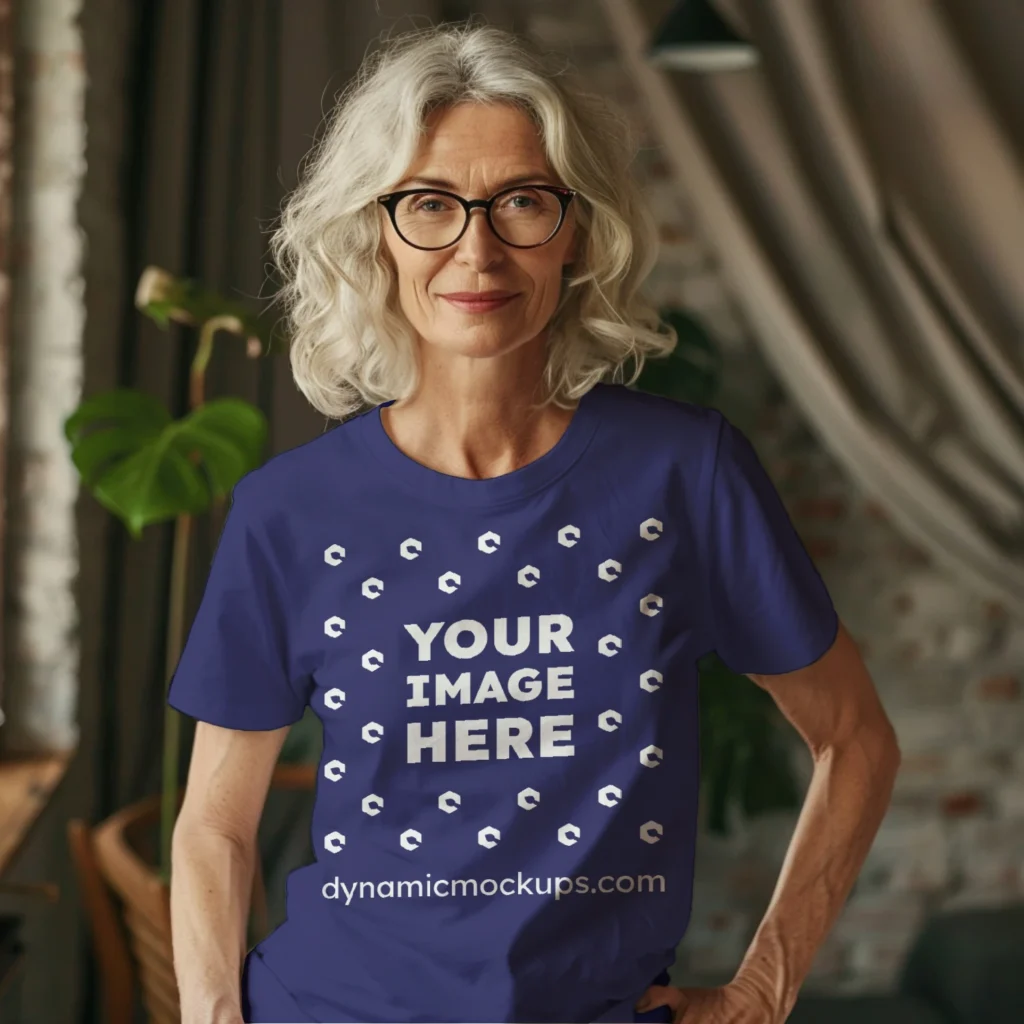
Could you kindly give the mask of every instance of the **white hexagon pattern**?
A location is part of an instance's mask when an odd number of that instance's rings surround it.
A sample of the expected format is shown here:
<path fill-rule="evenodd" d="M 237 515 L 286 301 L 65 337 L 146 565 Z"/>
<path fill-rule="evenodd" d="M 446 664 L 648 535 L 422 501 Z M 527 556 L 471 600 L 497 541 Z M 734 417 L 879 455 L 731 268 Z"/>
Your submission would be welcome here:
<path fill-rule="evenodd" d="M 403 848 L 410 851 L 418 848 L 423 842 L 421 833 L 414 829 L 408 829 L 401 834 L 400 839 L 400 843 Z"/>
<path fill-rule="evenodd" d="M 653 820 L 645 823 L 640 829 L 640 838 L 647 843 L 655 843 L 663 836 L 663 826 L 659 823 Z"/>
<path fill-rule="evenodd" d="M 422 543 L 418 540 L 414 538 L 408 538 L 400 544 L 400 551 L 401 557 L 410 560 L 417 558 L 422 551 Z"/>
<path fill-rule="evenodd" d="M 639 758 L 642 764 L 649 767 L 658 767 L 662 762 L 663 752 L 660 747 L 653 745 L 649 745 L 640 752 Z"/>
<path fill-rule="evenodd" d="M 531 787 L 527 787 L 520 791 L 517 796 L 517 802 L 520 807 L 526 810 L 532 810 L 537 806 L 540 800 L 540 796 L 539 792 Z"/>
<path fill-rule="evenodd" d="M 492 553 L 496 551 L 501 542 L 500 536 L 491 530 L 478 537 L 478 548 L 481 552 L 488 553 Z"/>
<path fill-rule="evenodd" d="M 662 534 L 663 530 L 663 523 L 659 520 L 653 517 L 645 520 L 640 524 L 639 532 L 641 537 L 646 540 L 651 541 L 657 540 Z"/>
<path fill-rule="evenodd" d="M 579 528 L 570 524 L 562 527 L 558 532 L 558 543 L 563 546 L 568 547 L 573 547 L 577 543 L 581 536 L 581 532 Z"/>
<path fill-rule="evenodd" d="M 326 564 L 334 566 L 340 565 L 345 557 L 345 548 L 337 544 L 332 544 L 325 549 L 324 554 L 324 560 Z"/>
<path fill-rule="evenodd" d="M 573 824 L 569 823 L 560 827 L 558 831 L 558 841 L 564 845 L 569 846 L 573 845 L 581 838 L 581 832 L 579 828 Z"/>
<path fill-rule="evenodd" d="M 490 826 L 486 826 L 478 831 L 478 844 L 487 848 L 492 848 L 496 846 L 501 837 L 501 833 L 496 827 Z"/>
<path fill-rule="evenodd" d="M 661 686 L 663 682 L 663 678 L 662 673 L 651 668 L 640 675 L 640 687 L 649 692 L 656 692 Z"/>
<path fill-rule="evenodd" d="M 461 796 L 456 792 L 449 790 L 442 794 L 438 799 L 438 805 L 441 810 L 449 814 L 455 812 L 461 804 Z"/>
<path fill-rule="evenodd" d="M 324 694 L 324 705 L 330 709 L 335 710 L 340 709 L 346 698 L 344 691 L 337 687 L 327 690 Z"/>
<path fill-rule="evenodd" d="M 522 586 L 529 588 L 535 586 L 540 577 L 540 569 L 531 565 L 527 565 L 520 569 L 517 575 L 518 583 Z"/>
<path fill-rule="evenodd" d="M 456 591 L 461 583 L 461 576 L 457 573 L 453 571 L 448 571 L 438 578 L 438 588 L 447 593 L 452 593 Z"/>

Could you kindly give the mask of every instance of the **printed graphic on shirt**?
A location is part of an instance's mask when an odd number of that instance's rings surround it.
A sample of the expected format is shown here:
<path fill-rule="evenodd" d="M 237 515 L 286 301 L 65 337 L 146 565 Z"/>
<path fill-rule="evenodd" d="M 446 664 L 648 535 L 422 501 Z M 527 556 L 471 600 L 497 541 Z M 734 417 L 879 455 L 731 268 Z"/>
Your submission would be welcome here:
<path fill-rule="evenodd" d="M 632 744 L 630 775 L 620 771 L 620 784 L 595 779 L 587 800 L 610 813 L 624 800 L 624 786 L 636 787 L 633 775 L 661 768 L 666 754 L 662 744 L 635 742 L 635 731 L 622 738 L 628 700 L 594 706 L 597 674 L 619 679 L 612 667 L 628 638 L 664 614 L 663 596 L 645 586 L 630 596 L 633 620 L 595 630 L 594 623 L 602 623 L 603 589 L 633 587 L 624 554 L 564 570 L 584 577 L 585 609 L 475 618 L 435 618 L 437 605 L 432 605 L 430 621 L 401 621 L 393 650 L 361 649 L 342 610 L 323 619 L 325 642 L 349 643 L 345 671 L 352 682 L 321 691 L 325 715 L 349 715 L 352 703 L 345 688 L 371 685 L 369 679 L 400 664 L 401 711 L 393 698 L 377 717 L 385 719 L 388 733 L 398 732 L 406 772 L 425 772 L 443 765 L 449 785 L 429 796 L 442 817 L 455 819 L 463 809 L 457 771 L 472 773 L 474 789 L 480 790 L 480 772 L 500 770 L 500 765 L 551 759 L 550 778 L 558 780 L 558 762 L 578 756 L 578 737 L 585 734 L 591 761 L 601 766 L 622 758 L 623 744 Z M 544 794 L 542 781 L 506 790 L 507 774 L 494 777 L 494 801 L 504 800 L 517 814 L 531 814 L 544 800 L 559 799 L 566 818 L 556 824 L 551 839 L 565 848 L 583 841 L 583 823 L 572 818 L 583 794 L 557 785 L 557 797 Z M 571 892 L 665 891 L 663 876 L 620 874 L 595 878 L 549 878 L 547 890 L 558 898 Z M 634 699 L 657 701 L 666 677 L 657 663 L 629 670 Z M 536 593 L 541 606 L 547 581 L 539 566 L 527 563 L 510 570 L 510 584 Z M 389 809 L 384 792 L 346 792 L 345 803 L 359 808 L 367 820 L 376 818 Z M 501 551 L 502 535 L 494 529 L 466 539 L 466 556 L 493 555 Z M 387 593 L 388 579 L 373 574 L 343 591 L 375 603 Z M 550 532 L 549 541 L 560 549 L 582 549 L 583 529 L 571 521 Z M 631 832 L 641 847 L 659 842 L 664 834 L 664 822 L 650 818 L 634 824 Z M 435 574 L 428 582 L 439 594 L 457 594 L 463 582 L 458 565 Z M 664 522 L 653 515 L 636 522 L 634 537 L 644 546 L 664 537 Z M 368 746 L 390 739 L 394 757 L 396 737 L 385 735 L 385 724 L 372 718 L 359 723 L 359 735 Z M 323 850 L 340 855 L 360 838 L 337 828 L 322 835 Z M 428 540 L 412 534 L 398 542 L 398 555 L 409 563 L 421 562 Z M 481 824 L 474 830 L 477 847 L 494 850 L 503 841 L 499 821 Z M 426 840 L 421 827 L 395 830 L 394 845 L 415 853 Z M 322 553 L 329 570 L 344 572 L 350 567 L 344 544 L 331 542 Z M 344 783 L 351 775 L 344 759 L 331 756 L 322 766 L 327 783 Z M 514 888 L 511 879 L 483 879 L 504 895 L 524 892 L 521 872 Z M 568 592 L 559 579 L 552 580 L 553 601 L 566 602 Z M 432 894 L 442 881 L 423 877 L 419 891 Z M 639 645 L 654 652 L 664 649 L 655 636 Z M 581 613 L 593 635 L 579 634 L 576 619 Z M 584 654 L 588 669 L 585 678 L 576 671 Z M 461 879 L 464 893 L 477 879 Z M 489 579 L 489 586 L 500 590 L 501 580 Z M 621 620 L 621 597 L 614 605 Z"/>

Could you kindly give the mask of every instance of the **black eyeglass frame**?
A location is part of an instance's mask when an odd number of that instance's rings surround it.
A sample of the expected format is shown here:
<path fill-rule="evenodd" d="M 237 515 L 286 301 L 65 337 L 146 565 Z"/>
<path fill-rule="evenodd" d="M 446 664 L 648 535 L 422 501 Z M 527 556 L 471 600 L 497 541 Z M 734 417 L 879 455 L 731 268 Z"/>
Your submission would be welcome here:
<path fill-rule="evenodd" d="M 529 249 L 538 247 L 551 241 L 563 225 L 569 205 L 578 193 L 574 189 L 544 184 L 525 184 L 503 189 L 488 199 L 467 200 L 455 193 L 440 189 L 419 188 L 403 190 L 380 196 L 376 200 L 387 210 L 396 233 L 406 244 L 424 251 L 437 251 L 456 245 L 469 226 L 472 209 L 479 207 L 485 210 L 487 222 L 492 232 L 502 243 L 518 249 Z M 521 191 L 525 189 L 541 190 L 554 194 L 560 203 L 559 221 L 547 238 L 532 245 L 519 245 L 506 241 L 497 231 L 491 219 L 491 210 L 494 203 L 505 194 Z M 415 194 L 424 194 L 446 196 L 460 203 L 465 211 L 465 222 L 462 229 L 454 240 L 442 246 L 431 247 L 421 246 L 411 242 L 401 233 L 396 221 L 397 204 L 404 198 Z"/>

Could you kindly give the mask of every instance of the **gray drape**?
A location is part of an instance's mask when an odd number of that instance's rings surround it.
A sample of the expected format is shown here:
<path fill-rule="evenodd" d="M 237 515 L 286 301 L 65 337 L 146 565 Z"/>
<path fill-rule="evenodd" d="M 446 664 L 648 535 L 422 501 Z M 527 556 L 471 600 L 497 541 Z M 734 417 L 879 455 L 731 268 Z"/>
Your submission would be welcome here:
<path fill-rule="evenodd" d="M 701 75 L 656 69 L 645 56 L 648 39 L 670 5 L 664 0 L 601 0 L 657 131 L 763 349 L 821 441 L 905 532 L 970 585 L 1024 612 L 1024 73 L 1024 5 L 993 0 L 901 0 L 889 3 L 838 3 L 831 0 L 733 0 L 715 5 L 760 50 L 760 64 L 742 71 Z"/>

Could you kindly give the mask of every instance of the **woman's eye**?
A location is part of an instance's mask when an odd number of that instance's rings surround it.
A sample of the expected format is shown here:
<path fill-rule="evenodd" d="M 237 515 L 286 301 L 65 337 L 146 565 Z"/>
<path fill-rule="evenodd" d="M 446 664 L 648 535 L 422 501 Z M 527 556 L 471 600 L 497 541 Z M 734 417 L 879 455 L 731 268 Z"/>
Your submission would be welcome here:
<path fill-rule="evenodd" d="M 527 194 L 518 194 L 508 198 L 504 205 L 516 209 L 528 209 L 535 201 L 533 197 Z"/>
<path fill-rule="evenodd" d="M 450 208 L 450 204 L 442 197 L 436 196 L 425 196 L 427 197 L 413 198 L 411 208 L 413 212 L 424 212 L 428 213 L 437 212 L 441 212 Z"/>

